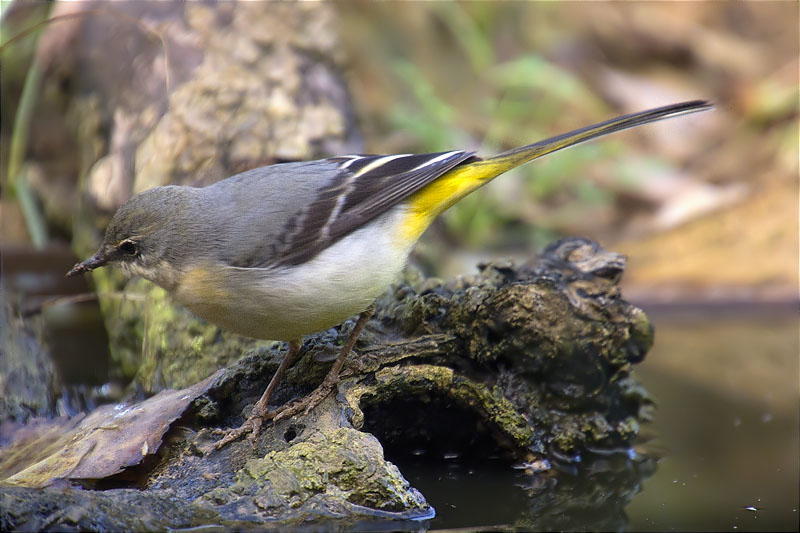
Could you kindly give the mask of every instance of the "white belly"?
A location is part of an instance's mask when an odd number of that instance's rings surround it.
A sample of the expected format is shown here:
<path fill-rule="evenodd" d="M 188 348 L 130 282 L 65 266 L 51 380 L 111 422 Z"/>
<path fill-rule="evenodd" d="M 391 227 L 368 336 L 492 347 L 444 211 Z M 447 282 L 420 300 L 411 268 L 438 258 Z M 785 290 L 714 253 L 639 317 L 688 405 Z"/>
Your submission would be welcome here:
<path fill-rule="evenodd" d="M 225 267 L 222 275 L 205 280 L 206 285 L 213 284 L 212 290 L 202 290 L 203 297 L 194 289 L 179 287 L 175 294 L 179 302 L 200 316 L 224 328 L 250 337 L 274 340 L 299 340 L 302 336 L 332 327 L 365 310 L 398 276 L 404 267 L 411 245 L 397 242 L 392 236 L 393 231 L 384 231 L 382 227 L 396 228 L 403 207 L 398 207 L 358 230 L 341 239 L 308 262 L 301 265 L 271 269 Z M 207 298 L 213 292 L 214 298 Z"/>

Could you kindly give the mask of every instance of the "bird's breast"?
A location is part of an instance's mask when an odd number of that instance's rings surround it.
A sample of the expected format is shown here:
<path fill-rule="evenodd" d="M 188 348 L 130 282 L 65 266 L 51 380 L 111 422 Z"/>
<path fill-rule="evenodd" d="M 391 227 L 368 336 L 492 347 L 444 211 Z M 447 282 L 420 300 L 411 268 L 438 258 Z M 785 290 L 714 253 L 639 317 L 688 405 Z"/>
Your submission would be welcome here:
<path fill-rule="evenodd" d="M 242 268 L 219 264 L 198 265 L 188 270 L 174 293 L 177 301 L 198 315 L 223 328 L 250 337 L 275 340 L 297 340 L 305 335 L 329 328 L 366 309 L 398 276 L 404 267 L 412 243 L 397 239 L 396 229 L 405 215 L 405 210 L 399 206 L 339 240 L 306 262 L 296 265 L 268 268 Z"/>

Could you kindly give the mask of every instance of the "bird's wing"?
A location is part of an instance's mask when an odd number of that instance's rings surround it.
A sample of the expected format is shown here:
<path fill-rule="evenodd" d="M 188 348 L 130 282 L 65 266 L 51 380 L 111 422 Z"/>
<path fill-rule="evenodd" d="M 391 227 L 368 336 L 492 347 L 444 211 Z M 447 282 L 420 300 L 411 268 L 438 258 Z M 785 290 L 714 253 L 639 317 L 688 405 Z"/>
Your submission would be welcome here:
<path fill-rule="evenodd" d="M 291 174 L 294 186 L 300 186 L 300 181 L 315 180 L 312 174 L 326 174 L 331 177 L 308 194 L 309 199 L 290 217 L 275 239 L 277 245 L 268 252 L 259 256 L 252 256 L 245 262 L 240 262 L 235 266 L 257 268 L 296 265 L 306 262 L 334 242 L 388 210 L 463 162 L 478 159 L 473 152 L 460 151 L 413 155 L 348 155 L 304 164 Z M 275 165 L 275 172 L 283 165 Z"/>

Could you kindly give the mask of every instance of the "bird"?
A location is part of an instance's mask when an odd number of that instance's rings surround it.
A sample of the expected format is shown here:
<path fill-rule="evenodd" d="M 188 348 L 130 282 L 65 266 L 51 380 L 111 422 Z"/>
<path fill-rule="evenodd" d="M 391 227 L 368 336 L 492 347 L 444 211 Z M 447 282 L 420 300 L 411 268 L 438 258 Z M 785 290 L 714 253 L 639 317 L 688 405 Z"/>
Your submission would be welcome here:
<path fill-rule="evenodd" d="M 250 338 L 288 341 L 288 350 L 248 418 L 238 427 L 223 431 L 223 437 L 213 445 L 217 450 L 249 433 L 253 443 L 264 421 L 284 419 L 317 406 L 336 386 L 342 367 L 373 311 L 372 303 L 400 274 L 415 243 L 436 217 L 464 197 L 509 170 L 537 158 L 595 138 L 653 122 L 714 108 L 707 100 L 693 100 L 625 115 L 484 158 L 467 149 L 425 154 L 347 155 L 311 161 L 282 163 L 252 169 L 204 187 L 170 185 L 152 188 L 134 195 L 116 211 L 106 229 L 98 251 L 88 259 L 75 265 L 66 275 L 73 276 L 110 264 L 118 267 L 128 276 L 140 276 L 165 289 L 179 304 L 217 326 Z M 356 323 L 321 385 L 307 396 L 270 411 L 267 403 L 285 372 L 299 355 L 302 337 L 330 328 L 358 314 Z"/>

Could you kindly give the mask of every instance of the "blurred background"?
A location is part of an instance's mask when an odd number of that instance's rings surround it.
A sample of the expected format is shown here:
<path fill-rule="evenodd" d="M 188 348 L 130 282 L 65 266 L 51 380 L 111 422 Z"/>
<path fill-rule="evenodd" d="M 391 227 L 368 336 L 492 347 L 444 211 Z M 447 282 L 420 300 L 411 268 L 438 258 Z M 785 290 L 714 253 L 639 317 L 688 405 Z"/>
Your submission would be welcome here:
<path fill-rule="evenodd" d="M 628 509 L 633 529 L 783 529 L 797 526 L 798 440 L 798 146 L 799 64 L 797 2 L 592 3 L 563 2 L 356 2 L 325 4 L 324 25 L 290 39 L 317 39 L 342 77 L 355 133 L 344 133 L 342 143 L 283 146 L 247 159 L 251 164 L 334 155 L 353 146 L 367 153 L 427 152 L 466 148 L 487 155 L 623 114 L 683 100 L 710 99 L 718 106 L 714 111 L 635 129 L 562 152 L 525 166 L 469 196 L 442 216 L 417 246 L 413 259 L 429 274 L 448 278 L 474 270 L 476 262 L 496 257 L 528 258 L 551 240 L 568 235 L 586 236 L 628 256 L 622 294 L 648 311 L 656 326 L 656 345 L 638 374 L 661 401 L 648 450 L 663 456 L 659 469 Z M 105 131 L 108 142 L 93 148 L 95 159 L 115 150 L 114 133 L 120 131 L 119 117 L 89 124 L 68 104 L 72 94 L 105 84 L 95 65 L 114 62 L 112 45 L 95 37 L 88 52 L 73 54 L 65 34 L 89 31 L 75 23 L 81 16 L 109 26 L 109 18 L 46 2 L 2 2 L 2 55 L 0 244 L 6 312 L 15 317 L 52 295 L 86 290 L 61 287 L 59 275 L 77 259 L 70 250 L 75 214 L 85 197 L 90 166 L 79 128 Z M 156 53 L 115 65 L 124 71 L 155 63 L 165 35 L 177 30 L 152 13 L 160 4 L 142 2 L 128 15 Z M 187 40 L 174 39 L 171 61 L 191 63 Z M 181 78 L 157 78 L 153 90 L 176 90 Z M 79 16 L 36 27 L 56 9 Z M 82 10 L 119 8 L 126 3 L 84 2 Z M 478 525 L 458 522 L 456 512 L 447 526 Z M 270 13 L 269 3 L 247 7 Z M 205 24 L 196 12 L 191 24 Z M 222 85 L 237 80 L 220 75 Z M 16 39 L 27 27 L 38 29 Z"/>
<path fill-rule="evenodd" d="M 796 222 L 798 161 L 796 6 L 780 3 L 597 4 L 585 3 L 445 3 L 398 9 L 396 3 L 342 5 L 342 38 L 348 52 L 350 85 L 362 122 L 368 152 L 441 151 L 455 146 L 489 154 L 621 114 L 687 99 L 707 98 L 719 105 L 716 111 L 614 136 L 529 165 L 451 208 L 426 244 L 425 251 L 444 242 L 459 250 L 525 253 L 560 235 L 585 235 L 629 254 L 628 282 L 667 297 L 667 287 L 690 298 L 723 296 L 740 298 L 744 287 L 752 297 L 795 296 L 797 279 L 797 233 Z M 447 262 L 438 257 L 429 264 L 448 269 Z M 450 268 L 461 273 L 469 263 Z"/>

